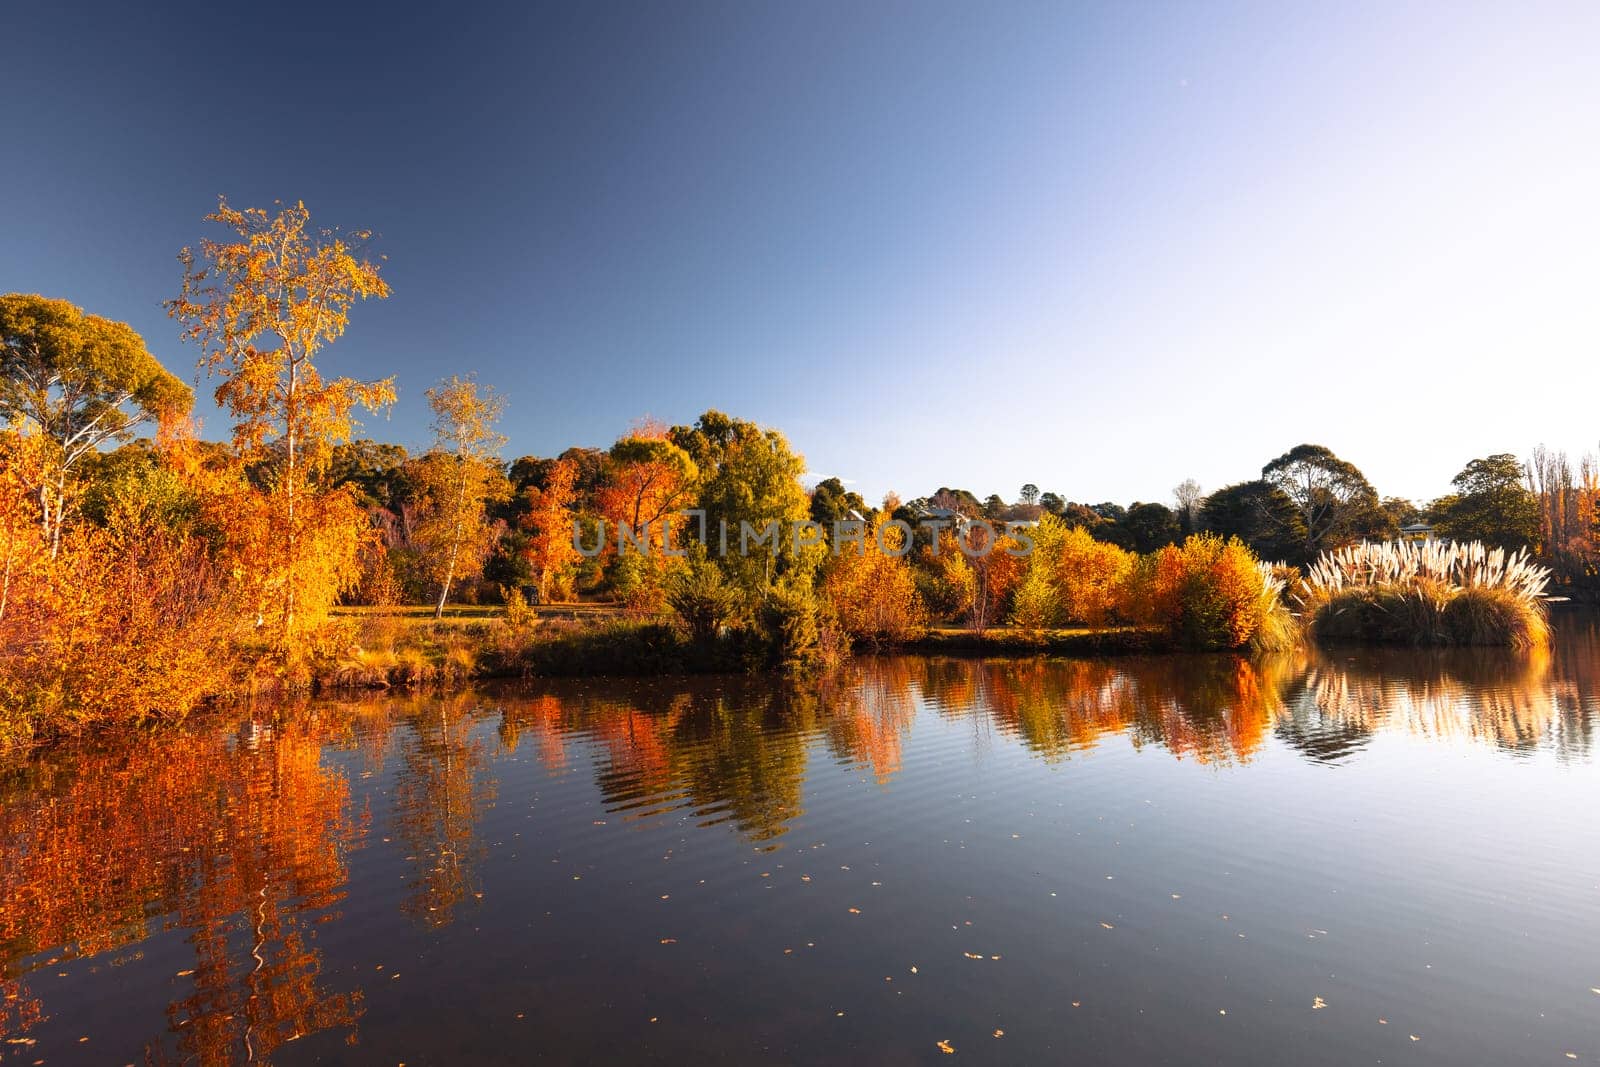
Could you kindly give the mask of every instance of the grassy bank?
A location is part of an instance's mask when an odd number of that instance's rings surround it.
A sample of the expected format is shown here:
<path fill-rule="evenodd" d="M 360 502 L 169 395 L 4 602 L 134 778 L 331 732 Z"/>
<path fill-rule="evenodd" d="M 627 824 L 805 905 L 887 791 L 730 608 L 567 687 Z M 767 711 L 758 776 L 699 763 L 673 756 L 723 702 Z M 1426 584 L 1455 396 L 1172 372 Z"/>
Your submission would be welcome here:
<path fill-rule="evenodd" d="M 934 654 L 958 653 L 1002 656 L 1048 654 L 1083 656 L 1119 655 L 1172 650 L 1175 645 L 1170 635 L 1159 627 L 1114 626 L 1097 629 L 1075 628 L 1031 630 L 1009 627 L 974 631 L 969 629 L 948 627 L 932 628 L 902 646 L 905 651 Z"/>
<path fill-rule="evenodd" d="M 429 610 L 344 611 L 335 621 L 341 632 L 325 644 L 314 671 L 316 685 L 323 688 L 359 688 L 448 684 L 481 677 L 734 673 L 767 668 L 769 650 L 737 630 L 706 642 L 696 642 L 670 620 L 626 618 L 616 611 L 590 610 L 573 619 L 552 611 L 515 625 L 496 609 L 466 609 L 436 621 Z M 1169 651 L 1175 646 L 1169 634 L 1157 627 L 1115 626 L 1096 629 L 1080 628 L 1047 629 L 993 628 L 980 632 L 954 627 L 934 627 L 895 647 L 902 651 L 933 654 L 954 653 L 1002 656 L 1055 655 L 1100 656 Z"/>

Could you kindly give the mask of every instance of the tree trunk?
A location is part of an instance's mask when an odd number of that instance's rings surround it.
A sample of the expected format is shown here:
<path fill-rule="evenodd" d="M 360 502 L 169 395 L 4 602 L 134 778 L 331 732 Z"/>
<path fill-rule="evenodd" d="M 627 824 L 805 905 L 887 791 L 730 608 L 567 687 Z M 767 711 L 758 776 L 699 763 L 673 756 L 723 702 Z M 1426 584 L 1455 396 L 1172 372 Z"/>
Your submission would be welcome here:
<path fill-rule="evenodd" d="M 436 606 L 435 618 L 441 620 L 453 579 L 453 575 L 457 557 L 459 541 L 453 542 L 446 573 L 439 600 Z"/>
<path fill-rule="evenodd" d="M 452 535 L 451 550 L 445 578 L 439 601 L 436 608 L 435 619 L 441 619 L 446 604 L 462 539 L 462 519 L 468 481 L 465 458 L 458 455 L 458 490 L 455 511 L 455 520 L 452 526 Z"/>

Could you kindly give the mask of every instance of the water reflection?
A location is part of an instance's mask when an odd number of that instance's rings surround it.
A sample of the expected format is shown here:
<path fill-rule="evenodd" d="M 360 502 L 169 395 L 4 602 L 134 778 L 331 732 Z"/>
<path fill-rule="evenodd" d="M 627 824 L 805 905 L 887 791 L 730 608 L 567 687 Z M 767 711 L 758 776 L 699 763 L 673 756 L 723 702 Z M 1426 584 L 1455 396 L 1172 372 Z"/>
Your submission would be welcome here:
<path fill-rule="evenodd" d="M 485 851 L 476 829 L 484 810 L 493 803 L 496 782 L 489 773 L 487 745 L 472 733 L 474 702 L 469 696 L 453 695 L 428 702 L 426 708 L 406 717 L 406 732 L 401 744 L 404 766 L 396 792 L 398 834 L 414 871 L 402 907 L 405 913 L 432 927 L 451 923 L 458 906 L 478 889 L 474 869 Z"/>
<path fill-rule="evenodd" d="M 137 1039 L 147 1062 L 265 1060 L 290 1040 L 330 1032 L 358 1042 L 367 1001 L 359 981 L 326 966 L 317 933 L 379 898 L 372 884 L 352 883 L 351 860 L 358 850 L 380 850 L 405 866 L 398 909 L 420 931 L 443 932 L 484 893 L 485 833 L 512 756 L 531 756 L 546 777 L 590 777 L 609 816 L 629 824 L 688 814 L 694 826 L 730 828 L 756 848 L 777 849 L 805 808 L 808 773 L 818 758 L 848 765 L 880 789 L 893 790 L 917 730 L 970 725 L 974 746 L 1012 745 L 1061 766 L 1113 741 L 1205 764 L 1248 765 L 1273 749 L 1318 762 L 1348 761 L 1385 734 L 1477 744 L 1519 754 L 1547 752 L 1563 760 L 1591 759 L 1600 685 L 1600 631 L 1577 620 L 1562 626 L 1554 654 L 1362 652 L 1252 660 L 1228 656 L 1171 656 L 1099 661 L 893 657 L 863 660 L 821 686 L 795 686 L 751 678 L 577 682 L 519 689 L 313 703 L 234 723 L 60 748 L 0 770 L 0 1038 L 22 1052 L 54 1013 L 71 1006 L 73 982 L 55 980 L 65 965 L 93 959 L 94 968 L 135 966 L 152 937 L 179 930 L 188 954 L 164 1011 Z"/>
<path fill-rule="evenodd" d="M 5 982 L 0 1037 L 25 1033 L 48 1016 L 35 975 L 50 975 L 66 960 L 109 955 L 112 967 L 138 957 L 135 946 L 160 930 L 176 926 L 185 932 L 191 960 L 181 976 L 189 990 L 166 1007 L 166 1032 L 151 1036 L 144 1053 L 149 1062 L 264 1058 L 284 1043 L 313 1031 L 354 1028 L 363 1011 L 361 989 L 324 981 L 321 954 L 313 945 L 315 923 L 337 920 L 347 889 L 346 853 L 365 831 L 352 806 L 348 780 L 325 766 L 321 751 L 337 732 L 323 719 L 300 710 L 269 726 L 252 721 L 239 730 L 64 752 L 9 771 L 0 810 L 0 978 Z"/>

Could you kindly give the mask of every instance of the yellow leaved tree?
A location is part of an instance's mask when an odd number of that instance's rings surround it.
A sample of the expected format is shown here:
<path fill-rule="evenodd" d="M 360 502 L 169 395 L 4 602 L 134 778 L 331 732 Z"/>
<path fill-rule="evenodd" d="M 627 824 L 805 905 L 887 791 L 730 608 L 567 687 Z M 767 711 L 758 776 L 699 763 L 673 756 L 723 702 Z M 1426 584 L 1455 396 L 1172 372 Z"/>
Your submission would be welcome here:
<path fill-rule="evenodd" d="M 441 618 L 454 581 L 477 576 L 492 545 L 494 532 L 487 522 L 486 502 L 505 496 L 508 488 L 498 457 L 506 438 L 493 429 L 504 409 L 504 401 L 491 386 L 480 387 L 473 377 L 452 376 L 426 392 L 434 417 L 435 444 L 418 466 L 425 504 L 413 538 L 424 550 L 427 568 L 440 590 L 434 617 Z"/>
<path fill-rule="evenodd" d="M 375 381 L 323 377 L 314 362 L 323 348 L 343 335 L 356 300 L 387 297 L 390 290 L 362 249 L 372 234 L 312 228 L 303 202 L 270 214 L 262 209 L 234 210 L 224 198 L 206 219 L 230 231 L 224 240 L 207 239 L 179 254 L 184 270 L 182 294 L 167 303 L 169 314 L 184 325 L 183 337 L 201 346 L 201 365 L 220 379 L 215 400 L 235 417 L 234 442 L 241 460 L 251 465 L 266 488 L 253 515 L 240 515 L 245 535 L 258 550 L 249 579 L 258 605 L 258 626 L 272 628 L 278 652 L 295 653 L 307 633 L 358 576 L 358 551 L 369 524 L 346 489 L 328 489 L 323 480 L 334 445 L 350 438 L 357 406 L 375 410 L 394 402 L 393 378 Z"/>

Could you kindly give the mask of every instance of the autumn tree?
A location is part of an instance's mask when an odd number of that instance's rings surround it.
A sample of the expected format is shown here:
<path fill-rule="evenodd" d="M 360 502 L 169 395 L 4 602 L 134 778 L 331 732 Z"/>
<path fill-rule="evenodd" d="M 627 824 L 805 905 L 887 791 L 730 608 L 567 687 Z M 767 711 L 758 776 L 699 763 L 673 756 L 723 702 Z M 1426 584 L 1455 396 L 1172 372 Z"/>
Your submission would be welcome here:
<path fill-rule="evenodd" d="M 1583 455 L 1575 462 L 1564 452 L 1550 450 L 1541 445 L 1534 450 L 1529 467 L 1530 488 L 1538 501 L 1542 555 L 1562 582 L 1592 581 L 1600 571 L 1600 461 L 1593 455 Z"/>
<path fill-rule="evenodd" d="M 571 595 L 569 571 L 580 557 L 574 542 L 572 507 L 578 468 L 572 461 L 564 459 L 556 462 L 545 477 L 543 488 L 531 487 L 525 490 L 527 509 L 521 523 L 528 534 L 526 550 L 536 581 L 540 602 L 548 602 L 553 599 L 565 599 Z"/>
<path fill-rule="evenodd" d="M 652 550 L 662 546 L 663 520 L 692 505 L 699 471 L 688 452 L 668 438 L 665 431 L 646 427 L 618 440 L 607 454 L 600 487 L 595 495 L 600 513 L 614 528 L 626 523 L 632 533 L 642 538 L 648 526 Z"/>
<path fill-rule="evenodd" d="M 415 537 L 426 549 L 440 588 L 434 616 L 440 619 L 456 577 L 469 578 L 480 572 L 492 538 L 485 510 L 486 501 L 505 483 L 497 455 L 507 439 L 494 429 L 503 411 L 505 401 L 490 387 L 480 387 L 473 377 L 452 376 L 425 392 L 433 417 L 434 444 L 420 467 L 425 480 L 426 508 Z"/>
<path fill-rule="evenodd" d="M 1018 624 L 1030 629 L 1080 624 L 1097 627 L 1105 626 L 1122 602 L 1124 585 L 1133 565 L 1134 556 L 1116 545 L 1095 539 L 1086 529 L 1070 526 L 1052 516 L 1045 516 L 1031 532 L 1033 548 L 1014 596 L 1013 616 Z"/>
<path fill-rule="evenodd" d="M 17 432 L 38 434 L 48 445 L 38 453 L 34 482 L 27 487 L 38 499 L 40 520 L 52 555 L 59 552 L 68 498 L 68 482 L 75 469 L 109 442 L 128 439 L 139 424 L 186 412 L 192 404 L 192 391 L 169 372 L 149 353 L 142 338 L 126 324 L 90 315 L 67 301 L 29 294 L 0 294 L 0 414 Z"/>
<path fill-rule="evenodd" d="M 180 253 L 184 279 L 180 296 L 166 304 L 170 315 L 184 324 L 183 336 L 201 347 L 201 365 L 221 379 L 215 401 L 235 416 L 234 443 L 242 459 L 270 462 L 270 488 L 265 510 L 264 601 L 270 600 L 280 652 L 293 650 L 306 626 L 317 621 L 356 577 L 356 551 L 366 526 L 349 493 L 320 484 L 335 445 L 351 436 L 355 408 L 376 409 L 394 402 L 393 382 L 323 377 L 315 362 L 324 347 L 342 337 L 354 302 L 389 295 L 377 265 L 362 253 L 371 233 L 313 229 L 303 202 L 271 214 L 261 209 L 235 210 L 224 199 L 206 219 L 232 232 L 227 240 L 206 239 Z"/>
<path fill-rule="evenodd" d="M 915 577 L 909 560 L 904 556 L 906 533 L 901 527 L 879 524 L 868 532 L 863 544 L 845 548 L 827 564 L 821 588 L 823 597 L 844 631 L 853 639 L 878 645 L 898 643 L 913 636 L 926 623 L 926 610 L 917 589 Z"/>

